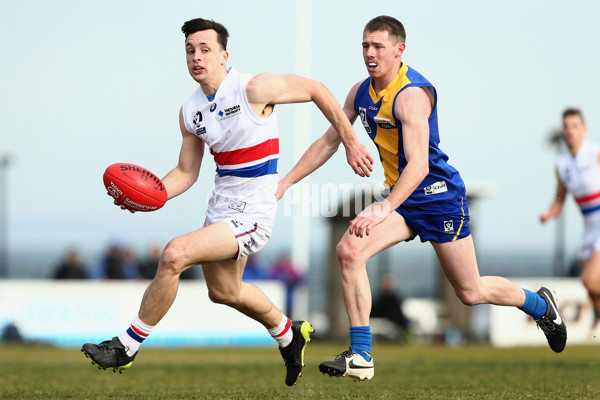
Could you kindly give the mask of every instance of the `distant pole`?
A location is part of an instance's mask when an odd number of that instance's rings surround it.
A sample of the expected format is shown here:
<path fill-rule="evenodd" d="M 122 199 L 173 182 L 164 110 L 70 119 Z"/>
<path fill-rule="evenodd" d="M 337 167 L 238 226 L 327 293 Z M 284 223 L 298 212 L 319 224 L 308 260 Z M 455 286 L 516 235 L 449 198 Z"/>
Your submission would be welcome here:
<path fill-rule="evenodd" d="M 8 234 L 7 236 L 8 228 L 8 195 L 7 172 L 10 165 L 10 158 L 8 154 L 0 155 L 0 278 L 8 278 Z"/>
<path fill-rule="evenodd" d="M 301 75 L 310 77 L 311 47 L 310 43 L 311 37 L 311 23 L 312 1 L 308 0 L 297 0 L 296 4 L 295 59 L 295 73 Z M 309 226 L 310 219 L 302 215 L 305 206 L 301 204 L 296 209 L 293 216 L 293 236 L 291 254 L 293 262 L 302 271 L 308 271 L 310 261 Z M 294 104 L 294 132 L 293 151 L 295 159 L 299 160 L 310 143 L 311 123 L 311 104 Z M 302 182 L 295 189 L 299 191 L 299 197 L 303 200 L 309 196 L 310 181 L 309 177 L 305 177 Z M 308 207 L 310 211 L 313 207 Z"/>
<path fill-rule="evenodd" d="M 556 220 L 554 254 L 554 263 L 553 267 L 555 276 L 563 276 L 567 270 L 565 258 L 566 250 L 565 252 L 566 244 L 566 234 L 565 230 L 566 226 L 566 222 L 565 212 L 563 212 L 557 216 Z M 550 144 L 555 148 L 558 155 L 562 152 L 563 148 L 562 133 L 558 129 L 551 132 L 549 138 Z"/>

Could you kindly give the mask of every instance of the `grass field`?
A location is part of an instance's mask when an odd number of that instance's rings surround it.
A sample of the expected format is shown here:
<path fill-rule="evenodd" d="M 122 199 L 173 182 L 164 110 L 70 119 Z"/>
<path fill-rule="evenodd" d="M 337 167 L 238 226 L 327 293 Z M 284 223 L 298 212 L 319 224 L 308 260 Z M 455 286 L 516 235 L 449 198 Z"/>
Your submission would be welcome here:
<path fill-rule="evenodd" d="M 306 352 L 306 368 L 296 387 L 285 387 L 283 363 L 276 348 L 218 348 L 163 350 L 142 349 L 131 369 L 121 375 L 108 371 L 100 371 L 90 363 L 78 349 L 60 349 L 36 345 L 0 346 L 0 399 L 479 399 L 600 399 L 600 346 L 568 347 L 558 356 L 546 348 L 495 349 L 487 346 L 468 346 L 455 348 L 436 346 L 404 346 L 375 343 L 376 376 L 371 382 L 356 383 L 347 378 L 330 378 L 320 374 L 317 368 L 318 363 L 343 350 L 343 344 L 311 343 Z"/>

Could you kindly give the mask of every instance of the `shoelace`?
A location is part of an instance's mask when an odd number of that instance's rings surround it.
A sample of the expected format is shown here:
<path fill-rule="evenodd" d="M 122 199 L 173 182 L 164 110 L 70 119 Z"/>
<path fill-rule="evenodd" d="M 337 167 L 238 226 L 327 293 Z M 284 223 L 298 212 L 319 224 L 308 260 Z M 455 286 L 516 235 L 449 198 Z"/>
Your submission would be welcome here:
<path fill-rule="evenodd" d="M 553 333 L 556 329 L 555 325 L 546 317 L 543 317 L 539 319 L 541 320 L 536 321 L 537 323 L 538 328 L 540 328 L 543 332 L 548 333 Z"/>
<path fill-rule="evenodd" d="M 350 357 L 353 353 L 354 354 L 351 348 L 351 347 L 347 350 L 346 350 L 339 354 L 335 356 L 335 360 L 342 358 Z"/>

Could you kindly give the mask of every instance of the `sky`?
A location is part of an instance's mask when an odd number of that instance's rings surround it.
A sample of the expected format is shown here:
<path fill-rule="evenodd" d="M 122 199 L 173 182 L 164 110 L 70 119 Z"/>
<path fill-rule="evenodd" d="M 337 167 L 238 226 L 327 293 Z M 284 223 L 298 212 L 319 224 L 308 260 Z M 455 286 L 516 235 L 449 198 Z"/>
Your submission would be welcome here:
<path fill-rule="evenodd" d="M 9 253 L 44 250 L 62 251 L 71 246 L 94 252 L 115 240 L 141 247 L 155 241 L 165 243 L 171 238 L 202 227 L 207 197 L 213 185 L 215 163 L 205 155 L 198 183 L 157 212 L 129 214 L 114 207 L 102 184 L 102 174 L 107 166 L 120 161 L 142 165 L 162 177 L 176 165 L 181 138 L 177 120 L 180 106 L 197 86 L 186 71 L 182 23 L 196 17 L 214 19 L 229 28 L 229 65 L 243 72 L 303 73 L 324 83 L 342 104 L 351 86 L 367 76 L 361 55 L 362 28 L 373 17 L 386 13 L 400 19 L 408 32 L 403 61 L 426 76 L 437 88 L 441 146 L 479 200 L 470 205 L 477 246 L 482 251 L 552 251 L 556 225 L 541 226 L 538 215 L 551 203 L 555 188 L 553 165 L 557 150 L 549 144 L 550 133 L 560 127 L 560 114 L 566 106 L 582 107 L 589 130 L 589 140 L 600 142 L 598 104 L 600 57 L 594 47 L 600 35 L 600 3 L 580 0 L 575 7 L 559 1 L 455 1 L 379 2 L 366 8 L 363 1 L 307 1 L 311 29 L 301 37 L 307 50 L 298 51 L 295 27 L 298 2 L 246 1 L 214 2 L 186 1 L 123 1 L 27 0 L 0 3 L 0 154 L 11 158 L 6 177 Z M 306 126 L 298 105 L 278 106 L 280 126 L 280 175 L 292 169 L 303 149 L 293 149 L 298 140 L 307 146 L 321 135 L 329 125 L 314 105 L 308 108 L 308 127 L 301 132 L 293 126 Z M 340 151 L 309 179 L 312 185 L 380 183 L 384 177 L 379 163 L 369 181 L 354 175 L 345 161 L 344 151 Z M 300 210 L 289 204 L 279 208 L 276 227 L 265 254 L 288 250 L 295 231 L 290 214 Z M 570 199 L 565 210 L 567 249 L 575 253 L 581 234 L 581 217 Z M 311 251 L 318 251 L 328 236 L 326 219 L 310 216 L 309 239 Z M 354 130 L 375 157 L 375 148 L 358 122 Z M 325 201 L 314 194 L 312 201 Z"/>

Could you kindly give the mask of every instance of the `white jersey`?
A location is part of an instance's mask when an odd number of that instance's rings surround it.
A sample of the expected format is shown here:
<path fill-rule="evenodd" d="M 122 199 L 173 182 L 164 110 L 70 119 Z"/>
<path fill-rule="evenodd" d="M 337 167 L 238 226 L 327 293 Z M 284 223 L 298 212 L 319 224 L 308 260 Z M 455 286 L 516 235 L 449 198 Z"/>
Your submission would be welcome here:
<path fill-rule="evenodd" d="M 260 118 L 250 109 L 245 88 L 252 75 L 242 74 L 230 67 L 227 75 L 220 85 L 213 99 L 209 100 L 200 87 L 187 99 L 182 108 L 183 118 L 186 129 L 197 136 L 207 144 L 216 164 L 215 186 L 207 208 L 207 221 L 211 223 L 237 216 L 243 216 L 272 228 L 274 223 L 277 200 L 275 195 L 278 183 L 277 166 L 279 155 L 279 146 L 277 118 L 275 111 L 267 118 Z"/>
<path fill-rule="evenodd" d="M 600 146 L 585 141 L 575 156 L 567 151 L 559 156 L 556 163 L 559 178 L 568 191 L 571 192 L 584 217 L 584 229 L 582 249 L 580 253 L 580 258 L 585 259 L 589 257 L 592 251 L 600 250 L 600 169 L 599 160 Z"/>
<path fill-rule="evenodd" d="M 559 177 L 561 181 L 568 191 L 572 193 L 584 216 L 600 211 L 600 167 L 599 160 L 600 146 L 585 141 L 575 157 L 568 151 L 559 156 L 556 164 Z"/>

